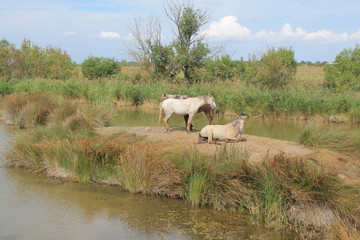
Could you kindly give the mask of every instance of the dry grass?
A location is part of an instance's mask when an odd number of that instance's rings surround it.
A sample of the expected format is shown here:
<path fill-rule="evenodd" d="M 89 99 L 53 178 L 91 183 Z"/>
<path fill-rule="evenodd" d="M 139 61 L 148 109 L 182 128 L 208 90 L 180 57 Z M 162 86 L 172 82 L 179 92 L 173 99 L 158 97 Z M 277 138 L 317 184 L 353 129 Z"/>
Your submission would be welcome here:
<path fill-rule="evenodd" d="M 182 187 L 178 186 L 180 181 L 179 172 L 174 168 L 173 163 L 164 158 L 163 154 L 151 145 L 143 142 L 139 142 L 134 144 L 129 144 L 119 158 L 116 177 L 117 176 L 118 183 L 131 193 L 139 193 L 152 194 L 171 197 L 181 197 L 184 195 Z"/>

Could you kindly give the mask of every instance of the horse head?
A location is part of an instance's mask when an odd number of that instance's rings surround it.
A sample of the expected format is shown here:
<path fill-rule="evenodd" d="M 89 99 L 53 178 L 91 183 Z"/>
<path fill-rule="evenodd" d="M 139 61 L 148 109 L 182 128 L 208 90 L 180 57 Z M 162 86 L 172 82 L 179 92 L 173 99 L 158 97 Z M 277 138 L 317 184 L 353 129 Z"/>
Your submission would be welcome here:
<path fill-rule="evenodd" d="M 234 126 L 238 126 L 238 127 L 240 134 L 242 134 L 245 121 L 245 118 L 246 120 L 247 116 L 239 116 L 238 114 L 238 119 L 236 119 L 233 123 Z"/>
<path fill-rule="evenodd" d="M 206 97 L 206 101 L 210 106 L 213 110 L 214 109 L 216 108 L 216 103 L 214 97 L 210 94 L 209 93 Z"/>

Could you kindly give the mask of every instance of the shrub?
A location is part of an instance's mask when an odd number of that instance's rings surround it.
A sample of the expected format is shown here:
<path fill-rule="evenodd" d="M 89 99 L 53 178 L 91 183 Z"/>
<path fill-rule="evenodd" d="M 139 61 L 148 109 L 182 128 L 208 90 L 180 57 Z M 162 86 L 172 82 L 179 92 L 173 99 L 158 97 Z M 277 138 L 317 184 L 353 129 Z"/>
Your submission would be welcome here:
<path fill-rule="evenodd" d="M 350 89 L 355 89 L 359 90 L 360 88 L 359 82 L 360 78 L 360 46 L 358 43 L 354 49 L 345 49 L 337 55 L 335 60 L 335 64 L 330 65 L 326 65 L 324 70 L 325 72 L 325 76 L 326 86 L 334 90 L 338 91 L 342 91 Z"/>
<path fill-rule="evenodd" d="M 295 79 L 296 68 L 297 66 L 296 62 L 294 58 L 294 51 L 291 49 L 281 48 L 275 49 L 273 48 L 268 50 L 265 54 L 263 54 L 259 63 L 259 69 L 257 77 L 257 81 L 262 85 L 267 87 L 271 89 L 278 89 L 283 87 L 287 85 Z"/>
<path fill-rule="evenodd" d="M 11 78 L 11 62 L 13 53 L 15 49 L 15 47 L 14 45 L 9 43 L 7 40 L 4 39 L 0 41 L 0 80 L 7 80 Z M 1 86 L 0 88 L 0 95 L 1 93 Z"/>
<path fill-rule="evenodd" d="M 237 64 L 233 61 L 231 59 L 230 55 L 226 54 L 220 58 L 216 58 L 213 62 L 213 60 L 209 60 L 205 62 L 205 67 L 210 77 L 217 79 L 222 80 L 232 79 L 235 76 Z M 207 80 L 209 79 L 204 79 Z"/>
<path fill-rule="evenodd" d="M 117 73 L 118 73 L 120 66 L 118 62 L 113 59 L 100 57 L 88 57 L 82 64 L 82 72 L 85 77 L 90 79 L 108 77 Z"/>
<path fill-rule="evenodd" d="M 13 85 L 9 82 L 2 80 L 0 80 L 0 95 L 2 95 L 9 94 L 13 92 Z"/>
<path fill-rule="evenodd" d="M 131 86 L 127 88 L 125 93 L 125 97 L 133 101 L 133 103 L 135 106 L 139 106 L 143 104 L 144 100 L 142 93 L 139 89 L 134 86 Z"/>
<path fill-rule="evenodd" d="M 73 74 L 76 66 L 74 62 L 73 63 L 70 57 L 66 52 L 59 48 L 55 48 L 50 46 L 45 49 L 44 53 L 45 61 L 44 61 L 46 72 L 45 77 L 47 78 L 58 79 L 69 79 Z"/>

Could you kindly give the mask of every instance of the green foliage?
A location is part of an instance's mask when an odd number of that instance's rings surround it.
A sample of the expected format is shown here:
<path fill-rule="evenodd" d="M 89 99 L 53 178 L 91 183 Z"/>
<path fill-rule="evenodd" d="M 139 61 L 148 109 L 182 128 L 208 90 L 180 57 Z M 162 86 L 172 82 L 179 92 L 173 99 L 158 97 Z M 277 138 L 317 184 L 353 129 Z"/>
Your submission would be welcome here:
<path fill-rule="evenodd" d="M 127 98 L 132 101 L 135 106 L 139 106 L 143 104 L 144 100 L 143 95 L 142 97 L 142 92 L 135 86 L 130 86 L 132 87 L 128 87 L 125 93 L 126 98 Z"/>
<path fill-rule="evenodd" d="M 3 95 L 12 93 L 14 91 L 13 86 L 14 85 L 10 82 L 4 80 L 0 80 L 0 95 Z"/>
<path fill-rule="evenodd" d="M 345 49 L 337 55 L 335 60 L 335 64 L 329 65 L 331 64 L 325 65 L 325 78 L 326 82 L 325 85 L 330 88 L 336 91 L 355 90 L 360 90 L 360 83 L 359 85 L 360 78 L 360 46 L 358 43 L 354 49 Z"/>
<path fill-rule="evenodd" d="M 259 69 L 256 77 L 256 81 L 260 84 L 271 89 L 277 89 L 282 88 L 286 86 L 295 79 L 295 76 L 297 64 L 294 57 L 294 52 L 292 49 L 280 48 L 276 49 L 272 48 L 262 55 L 260 62 L 258 64 Z"/>
<path fill-rule="evenodd" d="M 151 61 L 154 65 L 154 73 L 155 77 L 162 76 L 173 78 L 177 73 L 177 69 L 175 65 L 174 67 L 174 56 L 175 54 L 171 46 L 162 46 L 160 42 L 151 45 Z"/>
<path fill-rule="evenodd" d="M 0 41 L 0 81 L 3 80 L 8 80 L 10 79 L 12 75 L 12 71 L 11 67 L 13 58 L 13 55 L 15 50 L 15 46 L 7 41 L 7 40 L 4 39 Z"/>
<path fill-rule="evenodd" d="M 20 49 L 16 49 L 14 45 L 3 39 L 0 43 L 0 79 L 3 78 L 8 79 L 12 78 L 35 77 L 39 77 L 59 79 L 68 79 L 73 73 L 76 64 L 72 62 L 70 56 L 64 51 L 59 48 L 55 48 L 50 46 L 46 48 L 42 48 L 34 44 L 28 40 L 24 40 Z"/>
<path fill-rule="evenodd" d="M 82 64 L 81 68 L 82 70 L 83 75 L 87 78 L 91 79 L 98 78 L 102 78 L 111 76 L 119 72 L 120 68 L 120 66 L 118 62 L 113 59 L 101 57 L 88 57 Z"/>
<path fill-rule="evenodd" d="M 196 73 L 196 68 L 202 67 L 206 57 L 210 52 L 210 49 L 203 42 L 203 36 L 199 33 L 200 29 L 208 20 L 207 14 L 199 9 L 195 9 L 189 4 L 179 4 L 179 5 L 174 4 L 169 8 L 173 15 L 167 15 L 174 22 L 177 35 L 174 40 L 172 45 L 174 46 L 176 54 L 175 61 L 183 73 L 186 81 L 191 84 L 199 81 L 198 75 Z"/>
<path fill-rule="evenodd" d="M 329 129 L 320 129 L 314 125 L 309 125 L 300 133 L 299 140 L 300 143 L 306 146 L 318 148 L 324 148 L 334 150 L 340 152 L 353 156 L 360 157 L 360 136 L 357 134 L 347 134 Z"/>
<path fill-rule="evenodd" d="M 205 68 L 207 72 L 211 79 L 228 80 L 233 78 L 238 71 L 237 66 L 238 68 L 238 64 L 235 63 L 237 62 L 232 61 L 230 55 L 226 54 L 227 55 L 223 55 L 220 59 L 218 56 L 215 60 L 208 59 L 205 63 Z"/>
<path fill-rule="evenodd" d="M 45 77 L 47 78 L 56 79 L 69 79 L 72 75 L 74 71 L 75 67 L 75 63 L 73 62 L 72 61 L 70 57 L 66 52 L 59 48 L 55 48 L 50 46 L 45 49 L 44 55 L 45 59 L 44 63 L 46 71 Z"/>

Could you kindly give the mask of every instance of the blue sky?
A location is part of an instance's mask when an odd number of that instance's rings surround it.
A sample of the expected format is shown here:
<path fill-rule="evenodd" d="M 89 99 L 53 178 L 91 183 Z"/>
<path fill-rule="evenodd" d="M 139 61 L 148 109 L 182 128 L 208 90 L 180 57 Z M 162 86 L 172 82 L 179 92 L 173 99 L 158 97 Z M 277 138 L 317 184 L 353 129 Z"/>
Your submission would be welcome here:
<path fill-rule="evenodd" d="M 247 58 L 253 54 L 260 54 L 273 47 L 291 47 L 295 52 L 295 58 L 299 61 L 334 61 L 336 55 L 344 49 L 354 48 L 356 43 L 360 43 L 360 0 L 275 0 L 271 1 L 259 0 L 193 0 L 194 7 L 207 11 L 211 17 L 211 21 L 200 30 L 207 33 L 206 43 L 211 46 L 224 45 L 224 53 L 231 55 L 233 59 Z M 169 42 L 172 38 L 171 25 L 164 12 L 165 0 L 47 0 L 0 0 L 0 39 L 5 39 L 19 47 L 25 38 L 42 47 L 50 46 L 59 47 L 66 51 L 74 61 L 80 63 L 89 56 L 108 57 L 120 60 L 131 60 L 126 47 L 131 45 L 131 37 L 128 30 L 133 24 L 135 18 L 140 17 L 144 23 L 151 17 L 156 17 L 161 20 L 163 38 Z"/>

